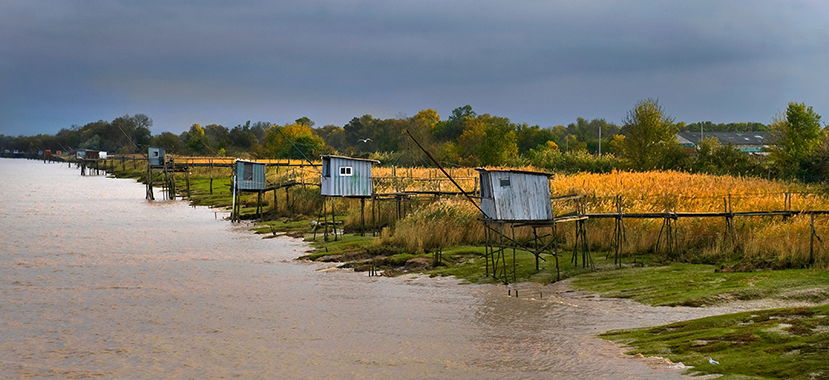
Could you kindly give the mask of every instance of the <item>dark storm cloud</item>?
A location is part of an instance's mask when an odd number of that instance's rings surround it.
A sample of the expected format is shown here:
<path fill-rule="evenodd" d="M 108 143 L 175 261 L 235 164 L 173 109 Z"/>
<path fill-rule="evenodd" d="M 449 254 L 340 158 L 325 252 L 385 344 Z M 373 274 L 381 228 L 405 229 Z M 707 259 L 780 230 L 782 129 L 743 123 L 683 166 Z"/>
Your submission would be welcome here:
<path fill-rule="evenodd" d="M 819 1 L 460 1 L 244 1 L 0 1 L 0 133 L 35 133 L 126 113 L 145 112 L 156 120 L 157 129 L 180 130 L 195 122 L 216 122 L 230 125 L 250 119 L 285 122 L 306 114 L 319 123 L 342 123 L 364 112 L 387 118 L 432 106 L 444 114 L 458 105 L 471 104 L 480 112 L 498 113 L 518 121 L 544 125 L 566 123 L 578 116 L 606 118 L 617 122 L 638 99 L 657 96 L 679 120 L 767 121 L 790 100 L 805 101 L 829 113 L 829 55 L 826 48 L 829 36 L 825 20 L 829 6 Z"/>

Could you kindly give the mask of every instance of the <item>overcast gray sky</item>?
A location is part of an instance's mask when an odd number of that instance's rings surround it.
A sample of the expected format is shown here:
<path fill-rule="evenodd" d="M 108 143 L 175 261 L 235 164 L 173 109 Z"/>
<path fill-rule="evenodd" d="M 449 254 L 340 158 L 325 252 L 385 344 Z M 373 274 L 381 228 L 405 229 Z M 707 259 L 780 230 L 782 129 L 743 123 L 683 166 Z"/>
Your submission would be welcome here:
<path fill-rule="evenodd" d="M 307 115 L 320 125 L 345 123 L 352 118 L 367 113 L 383 118 L 415 114 L 419 109 L 434 108 L 445 118 L 452 108 L 470 103 L 477 112 L 506 116 L 514 121 L 547 126 L 570 123 L 578 116 L 619 122 L 639 99 L 657 97 L 671 115 L 682 121 L 768 121 L 792 100 L 813 105 L 818 113 L 829 114 L 829 1 L 706 0 L 546 1 L 461 0 L 263 1 L 142 1 L 0 0 L 0 134 L 54 133 L 61 128 L 125 114 L 145 113 L 156 121 L 152 132 L 183 131 L 193 123 L 234 125 L 248 120 L 284 123 Z"/>

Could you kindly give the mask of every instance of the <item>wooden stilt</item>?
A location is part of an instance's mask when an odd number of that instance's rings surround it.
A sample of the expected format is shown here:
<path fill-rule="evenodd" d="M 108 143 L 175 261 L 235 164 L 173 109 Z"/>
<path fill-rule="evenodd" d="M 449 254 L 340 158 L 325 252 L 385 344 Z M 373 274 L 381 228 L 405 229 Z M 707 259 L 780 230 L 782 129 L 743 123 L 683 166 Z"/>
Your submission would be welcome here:
<path fill-rule="evenodd" d="M 365 236 L 365 198 L 360 198 L 360 204 L 361 212 L 360 210 L 361 218 L 360 236 Z"/>

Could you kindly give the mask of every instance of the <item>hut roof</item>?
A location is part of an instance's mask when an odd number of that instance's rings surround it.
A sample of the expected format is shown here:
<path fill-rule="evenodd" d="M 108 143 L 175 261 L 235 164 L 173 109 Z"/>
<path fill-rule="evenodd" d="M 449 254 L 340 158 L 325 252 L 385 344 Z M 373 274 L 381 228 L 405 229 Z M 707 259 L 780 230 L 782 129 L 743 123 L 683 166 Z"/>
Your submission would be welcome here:
<path fill-rule="evenodd" d="M 379 165 L 380 161 L 371 159 L 358 158 L 350 157 L 335 155 L 323 155 L 322 158 L 336 158 L 349 160 L 364 161 L 365 161 L 371 162 Z"/>
<path fill-rule="evenodd" d="M 474 169 L 477 171 L 490 172 L 500 172 L 517 173 L 522 174 L 539 175 L 543 175 L 551 178 L 554 174 L 550 173 L 535 171 L 521 170 L 511 169 L 491 169 L 479 167 Z"/>

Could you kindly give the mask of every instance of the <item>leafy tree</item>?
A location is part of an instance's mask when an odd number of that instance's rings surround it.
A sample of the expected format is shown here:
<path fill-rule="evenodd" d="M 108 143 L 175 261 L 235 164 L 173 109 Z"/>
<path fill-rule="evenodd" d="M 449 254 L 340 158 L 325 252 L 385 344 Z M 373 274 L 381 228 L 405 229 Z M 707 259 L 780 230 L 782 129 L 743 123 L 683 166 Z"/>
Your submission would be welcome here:
<path fill-rule="evenodd" d="M 152 140 L 151 145 L 158 147 L 164 148 L 166 152 L 173 153 L 182 153 L 184 150 L 184 146 L 179 136 L 173 133 L 169 132 L 164 132 L 160 134 L 153 137 Z"/>
<path fill-rule="evenodd" d="M 807 160 L 803 163 L 804 180 L 812 182 L 820 182 L 829 183 L 829 128 L 825 128 L 821 140 L 821 142 Z"/>
<path fill-rule="evenodd" d="M 327 145 L 338 151 L 346 151 L 347 145 L 344 128 L 336 125 L 327 125 L 323 127 L 314 129 L 314 132 L 324 140 Z"/>
<path fill-rule="evenodd" d="M 502 165 L 508 163 L 517 156 L 518 149 L 514 127 L 507 118 L 500 117 L 483 114 L 465 122 L 466 126 L 458 141 L 458 147 L 464 162 L 469 165 Z"/>
<path fill-rule="evenodd" d="M 313 127 L 315 123 L 309 118 L 306 116 L 304 116 L 300 118 L 295 120 L 295 123 L 298 124 L 304 125 L 309 127 Z"/>
<path fill-rule="evenodd" d="M 263 155 L 270 157 L 306 159 L 313 160 L 323 152 L 324 142 L 318 135 L 317 136 L 309 125 L 294 123 L 284 126 L 274 125 L 266 131 L 265 140 L 263 147 Z"/>
<path fill-rule="evenodd" d="M 807 107 L 804 103 L 797 103 L 791 102 L 788 106 L 784 119 L 780 118 L 771 124 L 771 132 L 776 145 L 771 150 L 771 157 L 780 173 L 786 177 L 801 177 L 803 173 L 801 166 L 820 144 L 822 135 L 820 121 L 821 116 L 814 112 L 811 106 Z"/>
<path fill-rule="evenodd" d="M 541 128 L 537 125 L 529 126 L 526 124 L 521 124 L 516 126 L 516 134 L 519 153 L 523 154 L 528 152 L 532 149 L 537 148 L 550 142 L 555 144 L 556 137 L 554 133 L 551 129 Z"/>
<path fill-rule="evenodd" d="M 193 124 L 189 130 L 182 135 L 184 141 L 191 152 L 197 154 L 203 154 L 207 153 L 208 149 L 206 135 L 204 129 L 198 124 Z"/>
<path fill-rule="evenodd" d="M 224 126 L 216 124 L 211 124 L 204 127 L 205 138 L 206 143 L 212 150 L 227 149 L 231 144 L 230 132 Z"/>
<path fill-rule="evenodd" d="M 457 140 L 465 130 L 465 123 L 470 120 L 476 117 L 477 114 L 475 113 L 470 105 L 463 106 L 453 110 L 451 115 L 448 120 L 437 125 L 435 129 L 435 137 L 442 141 L 446 141 Z"/>
<path fill-rule="evenodd" d="M 656 100 L 647 99 L 640 102 L 629 112 L 623 123 L 622 131 L 625 135 L 623 151 L 625 155 L 636 169 L 653 169 L 663 167 L 670 167 L 668 161 L 674 161 L 676 153 L 675 149 L 677 145 L 675 135 L 678 131 L 673 118 L 666 116 L 663 109 Z"/>
<path fill-rule="evenodd" d="M 406 121 L 405 129 L 409 131 L 415 139 L 429 151 L 434 152 L 437 145 L 435 141 L 434 134 L 435 128 L 440 122 L 440 117 L 436 110 L 430 109 L 420 111 Z M 396 164 L 407 165 L 419 165 L 428 164 L 428 161 L 417 145 L 410 141 L 408 136 L 403 136 L 403 142 L 401 142 L 399 150 L 400 154 L 397 160 Z"/>
<path fill-rule="evenodd" d="M 754 165 L 748 155 L 740 151 L 731 145 L 722 145 L 717 138 L 709 137 L 702 140 L 699 145 L 692 166 L 694 170 L 712 174 L 749 174 L 759 168 Z"/>

